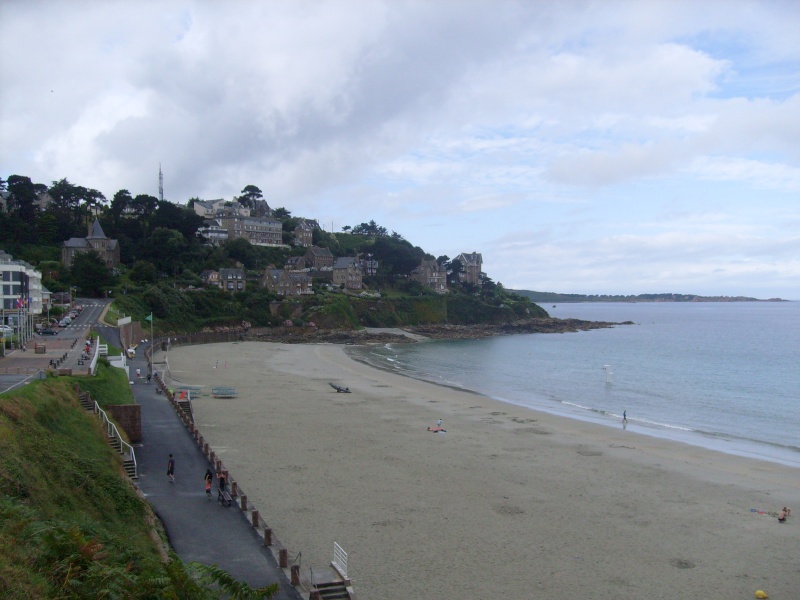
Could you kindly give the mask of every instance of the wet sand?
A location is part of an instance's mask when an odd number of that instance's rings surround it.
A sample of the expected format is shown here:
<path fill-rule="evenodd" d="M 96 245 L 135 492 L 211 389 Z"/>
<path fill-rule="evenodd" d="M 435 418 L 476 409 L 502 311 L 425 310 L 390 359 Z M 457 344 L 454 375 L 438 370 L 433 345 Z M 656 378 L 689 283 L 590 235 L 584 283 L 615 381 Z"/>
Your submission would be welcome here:
<path fill-rule="evenodd" d="M 183 384 L 207 386 L 193 404 L 197 426 L 293 557 L 302 551 L 303 577 L 330 564 L 334 540 L 349 554 L 349 572 L 360 600 L 456 598 L 483 599 L 530 599 L 752 598 L 759 588 L 775 599 L 794 599 L 800 586 L 800 469 L 734 456 L 637 434 L 634 427 L 623 430 L 557 417 L 371 368 L 348 358 L 341 345 L 290 345 L 250 342 L 173 348 L 169 353 L 170 376 Z M 213 399 L 210 386 L 235 386 L 237 398 Z M 750 508 L 775 514 L 784 504 L 796 509 L 786 524 Z M 351 394 L 337 394 L 328 382 L 349 387 Z M 447 434 L 429 433 L 440 417 Z"/>

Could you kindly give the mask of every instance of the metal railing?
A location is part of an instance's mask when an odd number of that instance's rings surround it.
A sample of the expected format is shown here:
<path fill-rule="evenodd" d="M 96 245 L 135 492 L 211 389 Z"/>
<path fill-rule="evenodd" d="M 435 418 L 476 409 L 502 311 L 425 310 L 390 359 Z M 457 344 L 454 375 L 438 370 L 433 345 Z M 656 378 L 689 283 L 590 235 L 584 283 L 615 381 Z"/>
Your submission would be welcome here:
<path fill-rule="evenodd" d="M 347 554 L 338 543 L 334 542 L 333 557 L 332 565 L 338 570 L 340 574 L 345 580 L 348 578 L 347 571 Z"/>
<path fill-rule="evenodd" d="M 134 478 L 138 478 L 138 465 L 136 459 L 135 452 L 132 446 L 123 439 L 115 425 L 108 417 L 106 413 L 100 407 L 96 400 L 94 403 L 94 410 L 97 415 L 98 413 L 106 426 L 106 431 L 109 438 L 116 438 L 120 443 L 120 452 L 124 455 L 128 455 L 133 464 Z"/>

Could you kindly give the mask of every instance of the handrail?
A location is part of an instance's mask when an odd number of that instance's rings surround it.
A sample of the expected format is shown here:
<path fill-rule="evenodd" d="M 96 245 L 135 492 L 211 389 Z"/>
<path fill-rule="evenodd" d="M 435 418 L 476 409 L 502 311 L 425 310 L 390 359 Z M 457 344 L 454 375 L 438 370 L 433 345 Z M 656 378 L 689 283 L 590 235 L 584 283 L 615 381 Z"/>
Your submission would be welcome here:
<path fill-rule="evenodd" d="M 135 452 L 132 446 L 125 441 L 120 434 L 115 425 L 108 417 L 104 410 L 99 405 L 96 400 L 94 403 L 94 412 L 100 414 L 102 419 L 105 423 L 108 436 L 118 439 L 121 445 L 121 450 L 119 451 L 123 454 L 128 454 L 133 463 L 134 473 L 134 478 L 138 477 L 138 465 L 136 459 Z M 122 452 L 122 445 L 126 448 L 127 452 Z"/>
<path fill-rule="evenodd" d="M 331 564 L 339 571 L 343 579 L 347 580 L 347 554 L 338 543 L 334 542 L 333 560 Z"/>

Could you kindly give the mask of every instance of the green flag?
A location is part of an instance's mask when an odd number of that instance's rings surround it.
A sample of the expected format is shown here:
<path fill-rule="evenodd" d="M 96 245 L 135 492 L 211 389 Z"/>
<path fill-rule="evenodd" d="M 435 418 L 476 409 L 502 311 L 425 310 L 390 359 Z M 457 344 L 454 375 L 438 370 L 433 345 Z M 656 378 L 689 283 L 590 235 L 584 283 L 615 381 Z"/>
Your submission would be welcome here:
<path fill-rule="evenodd" d="M 153 319 L 152 311 L 146 318 L 145 316 L 145 320 L 150 321 L 154 320 Z"/>

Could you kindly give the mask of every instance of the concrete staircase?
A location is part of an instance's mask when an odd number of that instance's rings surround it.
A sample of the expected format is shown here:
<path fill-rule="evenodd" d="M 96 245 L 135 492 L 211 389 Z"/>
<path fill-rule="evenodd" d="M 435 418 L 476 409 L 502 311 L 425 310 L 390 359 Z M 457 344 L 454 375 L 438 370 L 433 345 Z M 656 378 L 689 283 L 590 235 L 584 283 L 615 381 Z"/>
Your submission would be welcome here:
<path fill-rule="evenodd" d="M 348 591 L 346 582 L 340 581 L 334 581 L 336 582 L 322 583 L 315 584 L 312 592 L 318 592 L 317 597 L 321 600 L 350 600 L 351 596 Z"/>
<path fill-rule="evenodd" d="M 191 423 L 194 423 L 193 414 L 190 400 L 177 400 L 178 407 L 188 418 Z"/>
<path fill-rule="evenodd" d="M 135 461 L 129 458 L 125 458 L 123 461 L 123 468 L 130 479 L 138 479 Z M 88 392 L 81 392 L 79 395 L 79 400 L 82 407 L 88 411 L 94 412 L 94 402 Z M 124 453 L 120 439 L 114 436 L 109 435 L 107 438 L 110 446 L 122 455 Z"/>
<path fill-rule="evenodd" d="M 83 392 L 79 394 L 79 400 L 83 408 L 89 411 L 94 411 L 94 402 L 91 398 L 90 394 L 87 392 Z"/>

